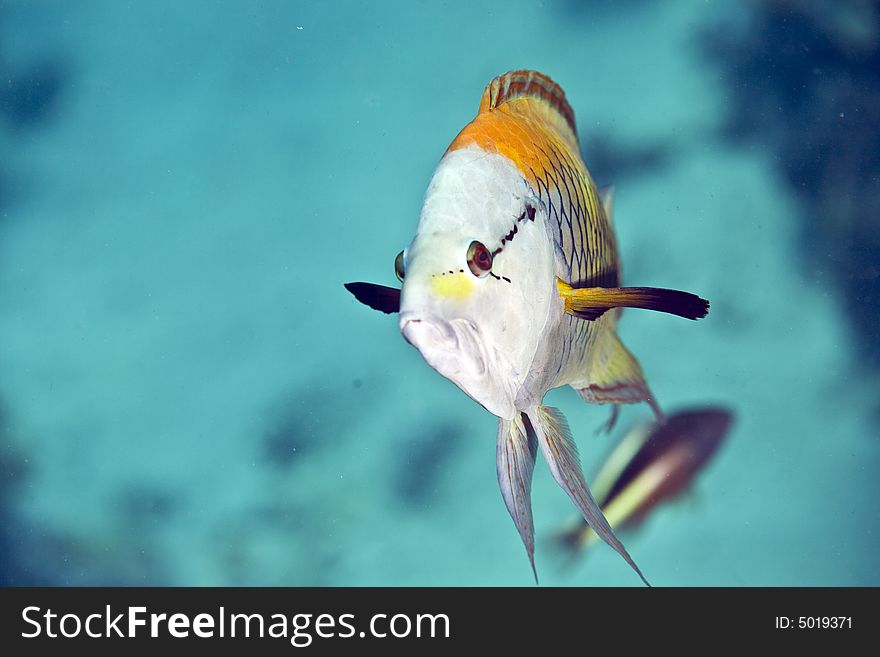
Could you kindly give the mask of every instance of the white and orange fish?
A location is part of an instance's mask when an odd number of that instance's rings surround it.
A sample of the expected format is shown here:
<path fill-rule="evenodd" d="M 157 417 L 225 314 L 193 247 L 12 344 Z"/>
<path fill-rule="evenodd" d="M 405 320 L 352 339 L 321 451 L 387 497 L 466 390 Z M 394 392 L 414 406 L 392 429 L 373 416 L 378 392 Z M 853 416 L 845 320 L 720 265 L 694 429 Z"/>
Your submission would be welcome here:
<path fill-rule="evenodd" d="M 547 390 L 570 384 L 585 401 L 602 404 L 648 402 L 658 417 L 662 417 L 638 363 L 617 337 L 616 324 L 621 307 L 647 308 L 695 319 L 707 315 L 708 302 L 692 294 L 665 289 L 620 287 L 617 247 L 611 221 L 611 193 L 599 191 L 580 157 L 573 112 L 561 88 L 546 76 L 533 71 L 513 71 L 491 81 L 484 91 L 477 116 L 454 139 L 437 167 L 427 191 L 415 238 L 394 260 L 402 290 L 366 283 L 346 284 L 359 301 L 384 312 L 400 312 L 399 325 L 404 338 L 419 350 L 429 364 L 498 418 L 497 473 L 503 497 L 524 544 L 534 573 L 534 543 L 530 493 L 537 448 L 541 449 L 555 480 L 565 490 L 590 526 L 646 580 L 609 525 L 586 484 L 567 422 L 559 410 L 542 405 Z"/>

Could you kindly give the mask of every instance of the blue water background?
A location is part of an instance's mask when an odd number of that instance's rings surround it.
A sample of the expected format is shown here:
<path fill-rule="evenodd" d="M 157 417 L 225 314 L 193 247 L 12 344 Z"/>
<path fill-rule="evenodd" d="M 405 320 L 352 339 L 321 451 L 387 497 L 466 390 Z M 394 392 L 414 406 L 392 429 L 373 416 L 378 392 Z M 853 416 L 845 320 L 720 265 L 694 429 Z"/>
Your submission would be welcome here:
<path fill-rule="evenodd" d="M 738 2 L 472 2 L 0 2 L 0 50 L 5 76 L 36 69 L 39 84 L 0 125 L 0 569 L 5 584 L 344 585 L 531 585 L 531 570 L 496 486 L 494 419 L 436 373 L 401 339 L 394 318 L 372 312 L 347 294 L 341 284 L 352 279 L 394 284 L 392 258 L 413 236 L 426 183 L 448 143 L 476 111 L 484 84 L 502 71 L 530 67 L 549 74 L 566 89 L 583 138 L 606 137 L 626 151 L 662 144 L 662 164 L 626 167 L 616 182 L 615 220 L 627 283 L 692 290 L 713 301 L 710 317 L 697 323 L 635 310 L 624 315 L 620 334 L 642 364 L 664 409 L 720 402 L 738 417 L 728 442 L 685 499 L 660 509 L 625 541 L 644 572 L 657 585 L 880 585 L 878 377 L 863 369 L 838 294 L 805 274 L 799 248 L 799 203 L 782 184 L 771 147 L 721 137 L 732 90 L 699 45 L 705 26 L 744 10 Z M 634 573 L 609 548 L 598 547 L 570 570 L 559 570 L 546 541 L 574 512 L 539 460 L 534 486 L 538 568 L 546 585 L 639 585 Z M 567 414 L 589 478 L 623 431 L 650 415 L 647 407 L 627 407 L 613 436 L 594 435 L 608 410 L 582 403 L 570 389 L 547 396 Z"/>

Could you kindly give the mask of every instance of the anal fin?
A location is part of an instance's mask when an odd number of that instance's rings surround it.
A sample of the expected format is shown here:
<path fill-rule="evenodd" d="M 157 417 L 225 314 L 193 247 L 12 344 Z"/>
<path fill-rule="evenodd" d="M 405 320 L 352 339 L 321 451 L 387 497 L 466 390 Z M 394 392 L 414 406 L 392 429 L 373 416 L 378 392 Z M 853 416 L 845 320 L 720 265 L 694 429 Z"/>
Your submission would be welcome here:
<path fill-rule="evenodd" d="M 505 504 L 516 526 L 528 555 L 536 583 L 538 579 L 534 561 L 534 532 L 531 505 L 531 485 L 537 450 L 537 445 L 534 435 L 527 433 L 521 416 L 517 416 L 513 421 L 499 419 L 497 443 L 497 472 L 499 484 Z"/>
<path fill-rule="evenodd" d="M 664 417 L 662 411 L 653 396 L 647 384 L 641 367 L 636 359 L 626 348 L 613 330 L 607 330 L 598 338 L 593 350 L 593 360 L 583 380 L 571 384 L 584 401 L 597 404 L 628 404 L 646 402 L 650 405 L 658 421 L 663 423 Z"/>

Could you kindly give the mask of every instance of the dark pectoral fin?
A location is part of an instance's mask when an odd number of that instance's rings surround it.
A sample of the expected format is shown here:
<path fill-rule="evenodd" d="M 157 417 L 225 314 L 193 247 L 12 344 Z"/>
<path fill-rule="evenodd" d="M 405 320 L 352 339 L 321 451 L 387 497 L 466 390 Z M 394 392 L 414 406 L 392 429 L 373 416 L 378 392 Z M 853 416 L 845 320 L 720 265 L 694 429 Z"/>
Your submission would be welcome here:
<path fill-rule="evenodd" d="M 373 309 L 378 310 L 387 314 L 400 312 L 400 295 L 401 293 L 399 289 L 375 284 L 360 282 L 344 283 L 345 288 L 354 295 L 357 300 Z"/>
<path fill-rule="evenodd" d="M 573 288 L 562 280 L 558 280 L 558 289 L 565 302 L 565 311 L 581 319 L 592 320 L 596 319 L 610 309 L 618 307 L 641 308 L 677 315 L 689 319 L 698 319 L 706 316 L 709 309 L 709 302 L 696 295 L 681 291 L 660 288 L 638 287 L 603 288 L 599 287 L 583 288 Z"/>

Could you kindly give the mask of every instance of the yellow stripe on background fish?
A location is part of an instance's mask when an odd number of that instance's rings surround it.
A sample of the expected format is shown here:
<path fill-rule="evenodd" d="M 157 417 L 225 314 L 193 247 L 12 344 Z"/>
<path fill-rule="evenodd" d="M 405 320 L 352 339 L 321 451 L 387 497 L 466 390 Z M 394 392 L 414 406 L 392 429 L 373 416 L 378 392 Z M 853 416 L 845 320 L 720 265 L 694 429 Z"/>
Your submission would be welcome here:
<path fill-rule="evenodd" d="M 536 451 L 540 447 L 557 483 L 568 493 L 588 524 L 640 574 L 636 565 L 614 534 L 583 479 L 574 442 L 561 412 L 541 405 L 548 389 L 570 384 L 586 402 L 616 404 L 647 401 L 660 419 L 662 415 L 648 388 L 638 362 L 617 338 L 616 325 L 620 307 L 639 307 L 695 318 L 705 316 L 709 303 L 693 295 L 659 288 L 619 288 L 619 261 L 610 217 L 611 193 L 600 193 L 580 157 L 573 112 L 560 86 L 535 71 L 515 71 L 495 78 L 484 90 L 477 116 L 454 138 L 437 167 L 426 194 L 415 239 L 395 260 L 395 272 L 404 285 L 399 293 L 391 287 L 353 282 L 345 286 L 362 302 L 385 313 L 399 311 L 401 333 L 433 367 L 498 418 L 497 473 L 502 495 L 534 566 L 530 489 Z"/>
<path fill-rule="evenodd" d="M 593 489 L 597 500 L 610 525 L 616 530 L 636 526 L 662 504 L 681 495 L 690 488 L 696 478 L 710 462 L 725 439 L 733 423 L 734 415 L 729 409 L 718 406 L 707 406 L 675 412 L 664 424 L 644 423 L 638 425 L 626 434 L 604 462 L 595 478 Z M 581 520 L 572 527 L 560 533 L 556 538 L 557 543 L 568 550 L 571 556 L 595 543 L 599 539 L 588 524 Z"/>

